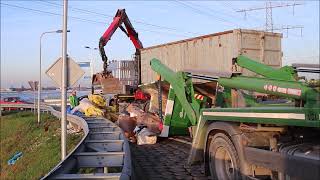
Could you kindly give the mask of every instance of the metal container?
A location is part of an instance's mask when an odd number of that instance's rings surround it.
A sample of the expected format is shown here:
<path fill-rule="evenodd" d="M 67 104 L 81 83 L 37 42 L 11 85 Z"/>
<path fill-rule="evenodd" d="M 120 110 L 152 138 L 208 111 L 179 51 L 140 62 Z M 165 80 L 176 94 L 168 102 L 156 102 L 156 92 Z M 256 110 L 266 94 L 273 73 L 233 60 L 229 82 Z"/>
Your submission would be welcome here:
<path fill-rule="evenodd" d="M 135 68 L 135 62 L 131 60 L 115 60 L 111 61 L 108 67 L 108 68 L 112 73 L 113 77 L 118 78 L 122 85 L 137 86 L 138 82 L 137 77 L 138 79 L 137 74 Z"/>
<path fill-rule="evenodd" d="M 196 70 L 220 71 L 229 72 L 241 72 L 245 75 L 254 76 L 253 73 L 236 66 L 232 66 L 232 58 L 236 57 L 240 54 L 246 55 L 250 58 L 258 61 L 270 66 L 277 68 L 282 67 L 282 57 L 281 44 L 282 34 L 278 33 L 273 33 L 261 31 L 251 30 L 236 29 L 228 31 L 212 34 L 202 36 L 184 40 L 159 45 L 141 49 L 141 80 L 143 84 L 152 82 L 156 80 L 156 73 L 151 70 L 150 61 L 153 57 L 159 59 L 163 64 L 176 71 L 189 69 Z"/>

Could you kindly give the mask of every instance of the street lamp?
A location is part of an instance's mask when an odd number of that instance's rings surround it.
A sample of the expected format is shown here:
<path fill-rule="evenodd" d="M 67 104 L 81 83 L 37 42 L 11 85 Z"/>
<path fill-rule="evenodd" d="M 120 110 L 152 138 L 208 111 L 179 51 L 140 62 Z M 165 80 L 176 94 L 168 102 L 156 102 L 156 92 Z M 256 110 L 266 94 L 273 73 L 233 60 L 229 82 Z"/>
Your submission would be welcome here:
<path fill-rule="evenodd" d="M 42 38 L 45 34 L 54 33 L 61 33 L 64 31 L 60 30 L 55 30 L 57 31 L 51 31 L 43 32 L 40 37 L 40 51 L 39 68 L 39 75 L 38 92 L 38 106 L 37 110 L 38 114 L 38 125 L 40 122 L 40 106 L 41 100 L 40 102 L 41 96 L 41 91 L 42 87 L 41 84 L 41 73 L 42 73 L 41 69 L 42 63 Z M 70 32 L 70 30 L 67 30 L 67 32 Z"/>
<path fill-rule="evenodd" d="M 88 46 L 84 46 L 84 48 L 91 49 L 92 49 L 92 48 Z M 93 50 L 97 50 L 99 48 L 93 48 Z"/>
<path fill-rule="evenodd" d="M 93 78 L 94 71 L 93 58 L 93 52 L 91 55 L 90 66 L 91 70 L 90 68 L 91 74 L 91 78 Z M 93 51 L 93 50 L 97 50 L 99 48 L 92 48 L 88 46 L 84 46 L 84 48 L 89 49 Z"/>

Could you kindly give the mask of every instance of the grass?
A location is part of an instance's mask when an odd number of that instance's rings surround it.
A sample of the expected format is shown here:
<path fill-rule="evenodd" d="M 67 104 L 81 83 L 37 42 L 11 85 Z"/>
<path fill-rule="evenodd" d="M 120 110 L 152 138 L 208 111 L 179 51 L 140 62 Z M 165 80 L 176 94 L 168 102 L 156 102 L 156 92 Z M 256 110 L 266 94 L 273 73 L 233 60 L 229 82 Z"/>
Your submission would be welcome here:
<path fill-rule="evenodd" d="M 1 179 L 39 179 L 51 170 L 60 160 L 61 155 L 60 144 L 60 121 L 54 116 L 47 114 L 42 114 L 42 120 L 40 125 L 37 124 L 36 117 L 32 112 L 19 112 L 17 113 L 4 114 L 1 118 L 0 141 L 1 152 L 0 157 L 1 162 L 0 173 Z M 81 132 L 76 134 L 68 134 L 67 139 L 67 147 L 69 152 L 76 146 L 81 139 L 83 135 Z M 21 151 L 24 155 L 13 165 L 8 165 L 7 162 L 17 151 Z"/>

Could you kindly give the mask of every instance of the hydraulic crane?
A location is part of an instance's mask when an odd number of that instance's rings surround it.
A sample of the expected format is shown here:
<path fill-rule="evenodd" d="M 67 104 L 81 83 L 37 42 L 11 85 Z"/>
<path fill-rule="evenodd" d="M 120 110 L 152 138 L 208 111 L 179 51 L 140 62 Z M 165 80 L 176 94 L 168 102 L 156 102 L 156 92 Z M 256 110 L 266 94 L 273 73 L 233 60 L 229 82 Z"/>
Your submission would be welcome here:
<path fill-rule="evenodd" d="M 310 69 L 286 66 L 279 69 L 275 69 L 241 55 L 233 59 L 233 63 L 256 73 L 263 77 L 248 77 L 237 74 L 217 73 L 206 74 L 199 72 L 181 71 L 176 73 L 164 65 L 157 59 L 151 59 L 150 64 L 151 68 L 165 81 L 170 84 L 166 110 L 164 115 L 162 132 L 160 136 L 178 135 L 188 132 L 188 128 L 192 127 L 193 142 L 188 160 L 190 164 L 200 161 L 205 163 L 206 172 L 216 179 L 244 179 L 249 176 L 257 178 L 268 176 L 274 179 L 285 179 L 294 177 L 300 179 L 320 179 L 320 173 L 320 143 L 319 139 L 320 131 L 320 93 L 303 82 L 298 81 L 297 72 L 304 72 L 319 73 L 319 65 L 304 67 L 311 67 Z M 297 107 L 246 107 L 240 106 L 232 108 L 221 108 L 226 103 L 239 99 L 229 94 L 232 90 L 238 92 L 238 96 L 244 90 L 274 95 L 303 102 Z M 203 108 L 203 101 L 196 100 L 192 80 L 192 78 L 217 82 L 215 93 L 216 97 L 230 98 L 221 104 L 217 102 L 210 108 Z"/>
<path fill-rule="evenodd" d="M 108 71 L 108 58 L 107 56 L 104 48 L 108 42 L 111 38 L 115 31 L 119 28 L 127 35 L 132 42 L 136 49 L 135 56 L 135 61 L 138 78 L 137 79 L 139 85 L 140 79 L 140 64 L 139 57 L 140 53 L 139 49 L 143 48 L 143 46 L 141 42 L 138 37 L 138 33 L 136 31 L 133 27 L 125 11 L 125 9 L 118 9 L 113 20 L 113 21 L 108 28 L 101 37 L 99 41 L 99 49 L 100 53 L 103 63 L 103 71 L 102 73 L 98 73 L 93 76 L 92 83 L 95 84 L 102 84 L 102 86 L 108 86 L 112 84 L 112 87 L 108 88 L 106 87 L 103 89 L 115 90 L 120 88 L 118 87 L 120 83 L 117 79 L 113 78 L 110 71 Z M 113 93 L 111 92 L 105 92 L 108 93 Z"/>

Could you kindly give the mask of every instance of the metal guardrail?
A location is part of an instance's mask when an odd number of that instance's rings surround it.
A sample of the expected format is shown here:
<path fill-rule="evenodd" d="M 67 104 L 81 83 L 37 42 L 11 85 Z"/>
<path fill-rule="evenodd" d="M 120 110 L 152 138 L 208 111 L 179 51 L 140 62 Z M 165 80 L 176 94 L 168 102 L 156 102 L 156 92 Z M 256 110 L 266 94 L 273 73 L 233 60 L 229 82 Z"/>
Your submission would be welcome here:
<path fill-rule="evenodd" d="M 122 180 L 131 179 L 132 174 L 130 150 L 129 144 L 126 138 L 124 137 L 123 132 L 116 124 L 104 118 L 96 117 L 81 117 L 68 114 L 67 117 L 67 121 L 81 128 L 84 132 L 84 136 L 74 149 L 68 154 L 66 158 L 58 163 L 48 174 L 41 178 L 42 180 L 49 179 L 124 179 Z M 6 109 L 23 110 L 30 109 L 34 109 L 34 104 L 0 104 L 1 109 L 0 112 Z M 41 111 L 46 111 L 59 118 L 61 117 L 61 112 L 50 106 L 45 105 L 41 105 Z M 81 170 L 86 168 L 95 169 L 94 173 L 81 174 Z"/>

